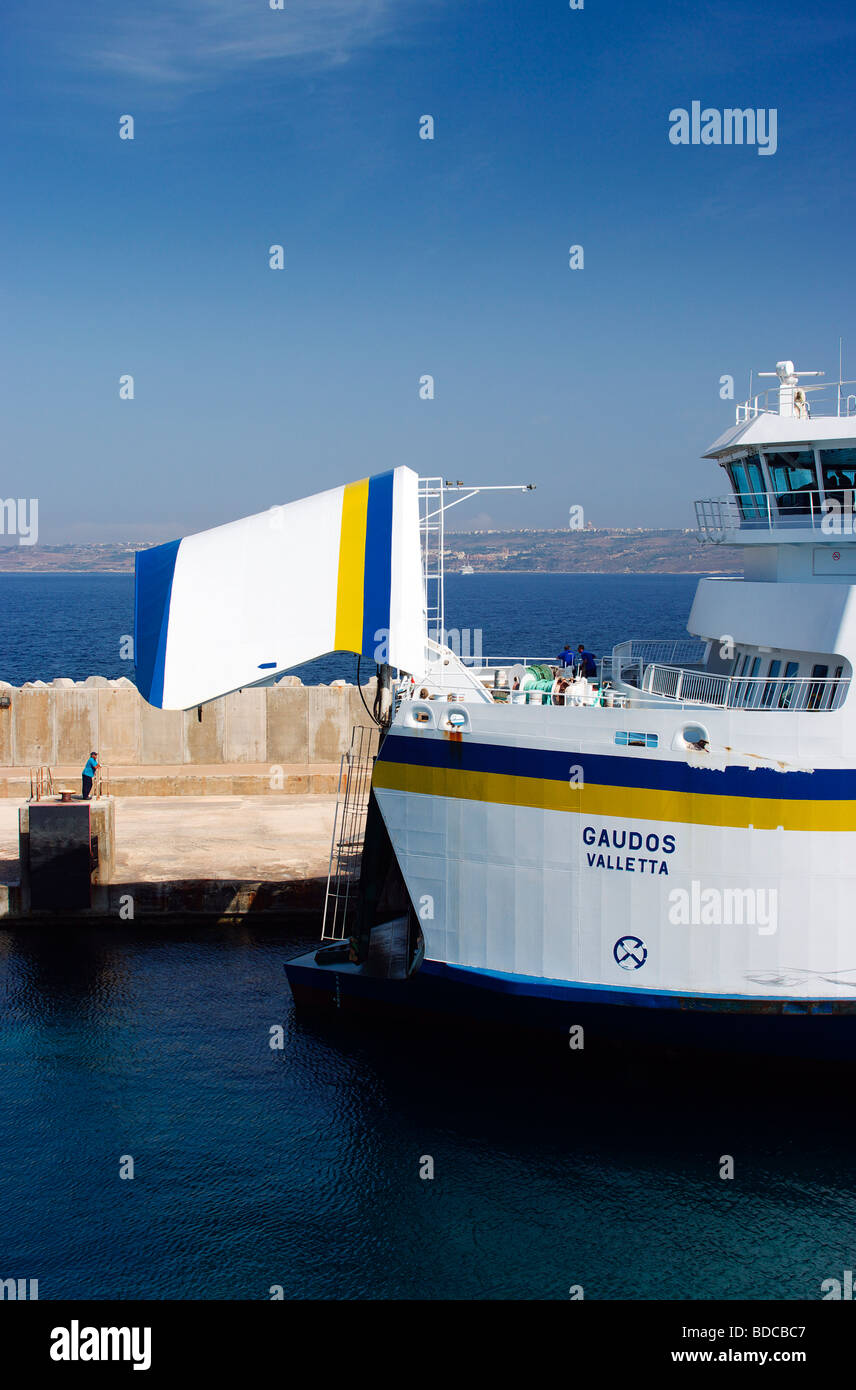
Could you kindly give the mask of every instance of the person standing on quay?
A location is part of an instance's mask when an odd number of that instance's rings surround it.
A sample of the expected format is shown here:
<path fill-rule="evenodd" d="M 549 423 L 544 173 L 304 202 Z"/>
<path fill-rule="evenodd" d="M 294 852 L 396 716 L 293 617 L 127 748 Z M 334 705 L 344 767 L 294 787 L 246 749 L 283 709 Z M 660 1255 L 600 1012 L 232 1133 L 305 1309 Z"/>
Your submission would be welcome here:
<path fill-rule="evenodd" d="M 91 791 L 96 770 L 101 766 L 98 762 L 97 752 L 93 751 L 86 763 L 82 773 L 82 795 L 83 799 L 90 799 Z"/>

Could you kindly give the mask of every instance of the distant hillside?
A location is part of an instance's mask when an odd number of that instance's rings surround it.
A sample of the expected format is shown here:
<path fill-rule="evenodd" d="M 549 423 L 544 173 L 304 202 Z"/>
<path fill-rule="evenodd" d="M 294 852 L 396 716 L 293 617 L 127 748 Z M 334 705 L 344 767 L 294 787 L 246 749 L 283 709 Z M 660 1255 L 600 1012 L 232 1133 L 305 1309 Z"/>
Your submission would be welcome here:
<path fill-rule="evenodd" d="M 479 572 L 536 571 L 599 573 L 742 573 L 741 555 L 736 548 L 701 544 L 696 531 L 676 530 L 525 531 L 452 533 L 446 535 L 447 571 L 459 570 L 464 563 Z"/>
<path fill-rule="evenodd" d="M 468 563 L 477 572 L 540 571 L 591 573 L 742 573 L 741 557 L 737 549 L 698 543 L 698 532 L 682 530 L 502 531 L 446 533 L 446 569 L 452 573 Z M 125 572 L 134 570 L 134 552 L 146 544 L 93 544 L 89 545 L 39 546 L 8 545 L 0 549 L 0 572 Z"/>
<path fill-rule="evenodd" d="M 105 544 L 46 546 L 8 545 L 0 548 L 0 572 L 61 572 L 65 571 L 98 572 L 133 571 L 135 550 L 149 548 L 144 544 L 109 543 Z"/>

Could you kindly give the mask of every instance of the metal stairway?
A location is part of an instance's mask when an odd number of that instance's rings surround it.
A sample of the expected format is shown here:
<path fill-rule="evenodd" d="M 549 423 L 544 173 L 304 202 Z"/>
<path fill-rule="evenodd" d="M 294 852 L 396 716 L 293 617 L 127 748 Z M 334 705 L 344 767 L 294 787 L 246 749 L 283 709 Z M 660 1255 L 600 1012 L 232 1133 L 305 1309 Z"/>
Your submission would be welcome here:
<path fill-rule="evenodd" d="M 357 904 L 359 883 L 372 772 L 378 749 L 379 731 L 378 727 L 353 727 L 350 747 L 341 760 L 321 939 L 328 941 L 344 941 L 349 936 Z"/>

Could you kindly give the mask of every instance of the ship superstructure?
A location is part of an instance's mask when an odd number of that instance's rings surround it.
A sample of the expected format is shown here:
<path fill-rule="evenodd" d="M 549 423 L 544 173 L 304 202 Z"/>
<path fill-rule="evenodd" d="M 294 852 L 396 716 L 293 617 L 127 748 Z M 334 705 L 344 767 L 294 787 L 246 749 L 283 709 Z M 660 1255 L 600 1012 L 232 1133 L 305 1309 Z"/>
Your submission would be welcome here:
<path fill-rule="evenodd" d="M 851 927 L 852 866 L 856 820 L 856 729 L 848 701 L 856 644 L 856 540 L 853 535 L 853 501 L 856 490 L 856 399 L 833 387 L 835 414 L 810 410 L 792 362 L 781 362 L 776 408 L 769 393 L 739 406 L 737 422 L 708 450 L 730 481 L 731 493 L 696 504 L 703 540 L 742 547 L 745 579 L 701 579 L 683 642 L 624 642 L 602 661 L 597 679 L 534 680 L 524 666 L 463 670 L 448 651 L 437 658 L 399 709 L 375 766 L 375 792 L 413 902 L 432 905 L 421 921 L 426 956 L 450 970 L 577 987 L 619 992 L 627 1000 L 666 991 L 688 1000 L 852 1000 L 856 991 L 856 934 Z"/>

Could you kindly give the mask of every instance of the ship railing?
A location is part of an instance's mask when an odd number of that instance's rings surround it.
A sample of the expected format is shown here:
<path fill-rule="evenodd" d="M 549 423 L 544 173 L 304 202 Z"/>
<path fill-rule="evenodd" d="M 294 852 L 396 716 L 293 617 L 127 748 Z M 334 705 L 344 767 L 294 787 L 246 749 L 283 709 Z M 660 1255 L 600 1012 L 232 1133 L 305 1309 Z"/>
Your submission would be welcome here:
<path fill-rule="evenodd" d="M 638 687 L 645 667 L 651 663 L 684 667 L 701 666 L 707 659 L 708 644 L 697 638 L 681 638 L 677 639 L 650 639 L 628 640 L 614 647 L 611 656 L 603 656 L 600 665 L 601 681 L 611 680 L 615 684 L 627 684 Z"/>
<path fill-rule="evenodd" d="M 603 656 L 599 662 L 600 679 L 621 679 L 623 670 L 640 667 L 640 663 L 655 661 L 688 665 L 706 660 L 707 643 L 695 638 L 661 639 L 627 641 L 614 648 L 612 653 Z M 506 670 L 516 667 L 550 666 L 562 672 L 561 663 L 555 653 L 551 655 L 529 656 L 500 656 L 464 655 L 460 657 L 462 664 L 475 674 Z"/>
<path fill-rule="evenodd" d="M 559 662 L 555 653 L 549 656 L 491 656 L 461 654 L 460 659 L 467 668 L 477 673 L 499 669 L 508 669 L 518 665 L 526 667 L 541 665 L 558 666 Z"/>
<path fill-rule="evenodd" d="M 690 669 L 652 664 L 645 669 L 640 688 L 642 693 L 687 705 L 729 709 L 787 710 L 803 712 L 837 710 L 845 702 L 850 677 L 806 677 L 732 676 L 702 672 Z"/>
<path fill-rule="evenodd" d="M 768 492 L 739 493 L 694 501 L 697 523 L 701 540 L 721 541 L 725 535 L 737 531 L 765 531 L 794 529 L 819 531 L 832 537 L 842 532 L 842 515 L 853 510 L 854 502 L 853 490 L 827 488 L 824 497 L 816 486 L 780 494 Z"/>
<path fill-rule="evenodd" d="M 811 387 L 805 418 L 823 418 L 856 416 L 856 381 L 825 382 L 821 388 Z M 779 415 L 779 385 L 764 390 L 736 405 L 736 423 L 742 423 L 766 414 Z"/>

